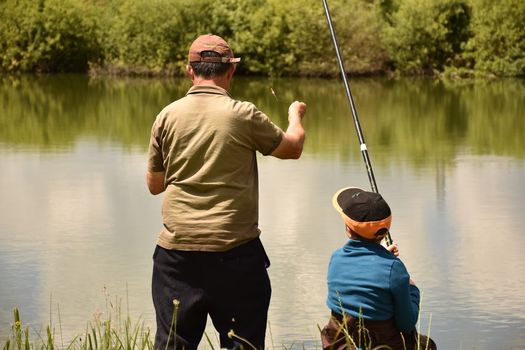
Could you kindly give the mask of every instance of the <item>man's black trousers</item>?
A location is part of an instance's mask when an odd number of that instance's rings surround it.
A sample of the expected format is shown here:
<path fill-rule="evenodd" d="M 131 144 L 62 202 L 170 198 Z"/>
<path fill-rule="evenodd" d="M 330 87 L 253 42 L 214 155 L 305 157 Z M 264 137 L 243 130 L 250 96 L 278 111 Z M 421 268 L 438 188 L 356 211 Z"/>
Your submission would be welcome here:
<path fill-rule="evenodd" d="M 267 316 L 271 293 L 271 287 L 266 268 L 269 262 L 261 242 L 258 238 L 226 252 L 211 252 L 168 250 L 157 245 L 153 257 L 152 297 L 156 312 L 157 330 L 155 340 L 155 350 L 164 350 L 168 343 L 168 349 L 181 349 L 196 350 L 204 332 L 208 314 L 220 336 L 220 348 L 237 349 L 249 349 L 253 348 L 238 338 L 246 339 L 258 349 L 264 349 Z M 176 310 L 176 321 L 172 318 Z M 172 330 L 170 336 L 170 329 L 176 328 L 176 333 Z"/>

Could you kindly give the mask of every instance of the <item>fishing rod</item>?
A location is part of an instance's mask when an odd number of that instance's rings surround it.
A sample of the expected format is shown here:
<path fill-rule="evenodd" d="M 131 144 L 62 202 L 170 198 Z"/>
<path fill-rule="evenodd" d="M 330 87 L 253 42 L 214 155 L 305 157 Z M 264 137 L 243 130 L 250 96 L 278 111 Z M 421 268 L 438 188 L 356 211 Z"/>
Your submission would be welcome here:
<path fill-rule="evenodd" d="M 339 66 L 343 80 L 346 94 L 351 110 L 355 127 L 360 145 L 360 149 L 366 166 L 368 176 L 371 186 L 373 192 L 378 193 L 378 190 L 370 159 L 360 124 L 357 112 L 350 88 L 341 53 L 340 52 L 329 8 L 326 0 L 323 0 L 323 4 L 332 39 L 336 53 Z M 388 244 L 393 243 L 389 232 L 388 231 L 386 238 Z"/>

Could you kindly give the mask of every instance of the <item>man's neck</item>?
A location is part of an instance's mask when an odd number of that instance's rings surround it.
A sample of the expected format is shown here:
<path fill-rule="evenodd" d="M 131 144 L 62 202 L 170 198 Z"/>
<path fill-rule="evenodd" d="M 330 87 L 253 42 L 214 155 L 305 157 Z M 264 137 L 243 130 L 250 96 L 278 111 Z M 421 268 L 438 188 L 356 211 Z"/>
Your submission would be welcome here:
<path fill-rule="evenodd" d="M 217 86 L 222 88 L 228 91 L 230 86 L 230 81 L 223 76 L 219 77 L 215 77 L 207 79 L 207 78 L 195 76 L 193 80 L 193 85 L 195 86 L 204 85 L 208 85 Z"/>

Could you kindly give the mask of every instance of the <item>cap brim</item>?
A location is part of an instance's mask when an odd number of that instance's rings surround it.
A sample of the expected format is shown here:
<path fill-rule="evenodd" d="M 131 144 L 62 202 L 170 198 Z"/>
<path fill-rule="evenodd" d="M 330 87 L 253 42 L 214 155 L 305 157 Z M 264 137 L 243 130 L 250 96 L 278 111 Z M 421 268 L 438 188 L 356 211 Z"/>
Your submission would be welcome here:
<path fill-rule="evenodd" d="M 332 204 L 333 206 L 340 214 L 345 215 L 341 206 L 340 201 L 341 195 L 345 194 L 349 194 L 350 195 L 357 192 L 362 191 L 364 191 L 362 189 L 355 187 L 346 187 L 336 192 L 332 198 Z"/>

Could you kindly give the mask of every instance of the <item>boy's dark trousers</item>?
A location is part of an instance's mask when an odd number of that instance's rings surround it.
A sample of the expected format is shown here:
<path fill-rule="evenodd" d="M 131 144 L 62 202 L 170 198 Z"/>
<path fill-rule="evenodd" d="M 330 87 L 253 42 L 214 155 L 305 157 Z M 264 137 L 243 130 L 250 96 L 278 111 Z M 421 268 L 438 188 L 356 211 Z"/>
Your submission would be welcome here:
<path fill-rule="evenodd" d="M 221 348 L 235 349 L 240 348 L 253 348 L 239 338 L 245 339 L 258 349 L 264 349 L 267 315 L 271 293 L 271 287 L 266 268 L 270 265 L 261 242 L 258 238 L 225 252 L 212 252 L 167 250 L 157 245 L 153 257 L 152 297 L 156 312 L 157 329 L 154 348 L 158 350 L 164 350 L 168 343 L 168 349 L 181 349 L 192 350 L 197 348 L 204 332 L 208 314 L 219 334 Z M 172 318 L 176 311 L 176 320 Z"/>
<path fill-rule="evenodd" d="M 377 321 L 358 319 L 348 315 L 343 316 L 333 312 L 329 322 L 321 331 L 321 340 L 323 350 L 354 350 L 359 348 L 372 349 L 385 345 L 394 350 L 410 350 L 421 349 L 436 350 L 437 346 L 431 338 L 417 333 L 415 330 L 409 333 L 405 333 L 399 332 L 395 326 L 393 319 L 381 321 Z"/>

